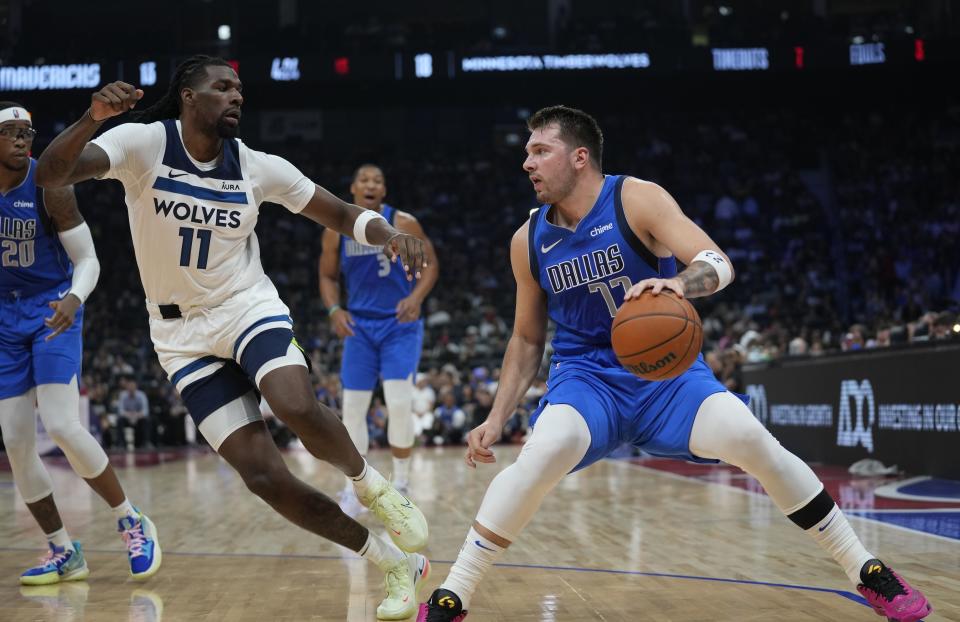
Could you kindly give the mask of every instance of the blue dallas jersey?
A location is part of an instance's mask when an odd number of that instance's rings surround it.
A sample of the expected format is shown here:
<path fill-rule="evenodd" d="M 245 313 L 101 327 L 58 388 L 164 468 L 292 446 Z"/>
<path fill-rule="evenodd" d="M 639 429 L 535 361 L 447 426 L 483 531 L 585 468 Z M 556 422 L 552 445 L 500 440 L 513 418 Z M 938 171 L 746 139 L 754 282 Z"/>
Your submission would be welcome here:
<path fill-rule="evenodd" d="M 22 183 L 5 195 L 0 194 L 0 294 L 27 297 L 58 287 L 71 279 L 73 267 L 53 227 L 52 222 L 43 206 L 42 193 L 35 184 L 36 161 L 31 158 L 29 172 Z"/>
<path fill-rule="evenodd" d="M 627 291 L 633 284 L 648 278 L 667 278 L 677 275 L 676 264 L 674 257 L 658 258 L 633 234 L 626 220 L 621 201 L 621 189 L 625 177 L 607 175 L 596 203 L 574 231 L 551 224 L 547 219 L 551 206 L 545 205 L 531 215 L 529 230 L 529 260 L 534 277 L 546 293 L 548 314 L 557 326 L 553 343 L 555 361 L 585 358 L 604 365 L 620 367 L 611 347 L 610 333 L 612 320 Z"/>
<path fill-rule="evenodd" d="M 649 251 L 628 226 L 620 199 L 624 176 L 606 176 L 597 202 L 573 232 L 553 225 L 546 220 L 552 206 L 542 206 L 530 219 L 529 255 L 533 274 L 546 293 L 548 314 L 557 326 L 553 344 L 555 352 L 546 391 L 529 422 L 534 427 L 541 413 L 549 404 L 567 404 L 581 414 L 589 427 L 591 440 L 586 454 L 574 471 L 608 456 L 624 443 L 636 446 L 654 455 L 700 462 L 710 462 L 690 453 L 689 438 L 699 407 L 710 395 L 726 391 L 700 357 L 679 377 L 657 382 L 640 379 L 618 364 L 610 342 L 611 321 L 630 286 L 646 278 L 670 278 L 677 274 L 675 258 L 659 258 Z"/>
<path fill-rule="evenodd" d="M 347 296 L 347 306 L 351 314 L 364 318 L 381 319 L 396 317 L 396 304 L 411 293 L 415 282 L 407 281 L 402 265 L 392 262 L 380 246 L 365 246 L 346 236 L 341 236 L 340 245 L 340 269 L 346 282 Z M 382 208 L 382 215 L 393 226 L 397 210 L 385 203 Z"/>

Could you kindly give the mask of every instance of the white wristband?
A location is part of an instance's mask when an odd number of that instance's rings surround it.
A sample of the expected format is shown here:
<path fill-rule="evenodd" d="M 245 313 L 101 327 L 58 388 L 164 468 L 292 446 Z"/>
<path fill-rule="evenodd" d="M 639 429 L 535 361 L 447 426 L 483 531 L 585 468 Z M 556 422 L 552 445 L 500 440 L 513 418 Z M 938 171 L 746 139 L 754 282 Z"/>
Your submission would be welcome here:
<path fill-rule="evenodd" d="M 100 271 L 100 266 L 96 253 L 91 233 L 88 224 L 84 222 L 73 228 L 59 233 L 58 236 L 74 267 L 70 292 L 78 297 L 81 303 L 85 302 L 97 283 Z"/>
<path fill-rule="evenodd" d="M 699 261 L 704 262 L 713 267 L 718 276 L 719 282 L 717 287 L 714 293 L 718 292 L 725 288 L 732 280 L 732 271 L 729 264 L 722 254 L 712 250 L 703 250 L 694 257 L 690 264 Z"/>
<path fill-rule="evenodd" d="M 369 246 L 370 245 L 366 236 L 366 228 L 369 222 L 376 219 L 385 220 L 381 214 L 373 210 L 365 210 L 356 219 L 353 230 L 353 236 L 355 240 L 361 244 Z"/>

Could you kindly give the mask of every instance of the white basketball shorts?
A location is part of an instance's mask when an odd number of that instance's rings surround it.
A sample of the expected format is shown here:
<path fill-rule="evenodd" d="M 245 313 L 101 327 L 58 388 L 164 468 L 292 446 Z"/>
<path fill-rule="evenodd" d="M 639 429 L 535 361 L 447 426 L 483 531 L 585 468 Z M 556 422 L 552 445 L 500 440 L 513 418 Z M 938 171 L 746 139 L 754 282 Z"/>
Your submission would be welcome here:
<path fill-rule="evenodd" d="M 294 339 L 289 309 L 280 299 L 278 292 L 267 276 L 254 286 L 236 293 L 215 307 L 181 309 L 181 317 L 164 320 L 156 303 L 148 302 L 151 337 L 161 365 L 176 388 L 201 432 L 215 450 L 233 432 L 248 423 L 262 419 L 255 394 L 263 377 L 269 372 L 288 365 L 307 366 L 307 359 Z"/>

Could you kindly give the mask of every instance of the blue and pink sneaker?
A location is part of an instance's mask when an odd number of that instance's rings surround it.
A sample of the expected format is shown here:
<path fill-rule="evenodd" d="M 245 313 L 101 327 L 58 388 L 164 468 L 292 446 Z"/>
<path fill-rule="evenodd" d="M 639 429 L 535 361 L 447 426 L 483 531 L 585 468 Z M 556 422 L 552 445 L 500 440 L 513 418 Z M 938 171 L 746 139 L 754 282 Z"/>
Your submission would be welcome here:
<path fill-rule="evenodd" d="M 867 562 L 860 571 L 861 583 L 857 589 L 873 608 L 878 615 L 886 617 L 889 622 L 918 622 L 934 610 L 922 593 L 909 585 L 902 577 L 878 560 L 874 559 Z"/>
<path fill-rule="evenodd" d="M 89 569 L 85 561 L 79 541 L 74 541 L 72 550 L 65 547 L 58 547 L 49 542 L 49 551 L 46 557 L 41 559 L 41 564 L 25 571 L 20 578 L 20 584 L 30 586 L 54 584 L 65 581 L 80 581 L 86 579 L 89 575 Z"/>
<path fill-rule="evenodd" d="M 118 529 L 127 549 L 130 566 L 130 575 L 135 580 L 144 580 L 154 575 L 160 568 L 162 556 L 156 527 L 146 515 L 137 510 L 137 515 L 123 518 L 118 521 Z"/>

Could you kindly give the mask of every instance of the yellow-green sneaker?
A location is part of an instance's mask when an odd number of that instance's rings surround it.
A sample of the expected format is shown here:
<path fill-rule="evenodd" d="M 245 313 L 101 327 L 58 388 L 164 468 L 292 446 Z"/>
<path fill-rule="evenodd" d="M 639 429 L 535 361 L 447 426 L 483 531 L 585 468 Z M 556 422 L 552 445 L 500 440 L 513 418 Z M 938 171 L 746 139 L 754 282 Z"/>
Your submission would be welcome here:
<path fill-rule="evenodd" d="M 404 620 L 410 618 L 416 613 L 419 606 L 417 591 L 419 585 L 429 577 L 430 569 L 429 559 L 420 554 L 405 554 L 404 559 L 386 571 L 385 582 L 387 596 L 377 608 L 377 618 L 381 620 Z"/>
<path fill-rule="evenodd" d="M 390 537 L 399 548 L 406 552 L 416 552 L 425 547 L 429 536 L 428 524 L 423 514 L 415 504 L 396 490 L 387 480 L 381 479 L 379 483 L 372 485 L 364 494 L 359 496 L 360 502 L 365 506 L 384 524 Z"/>

